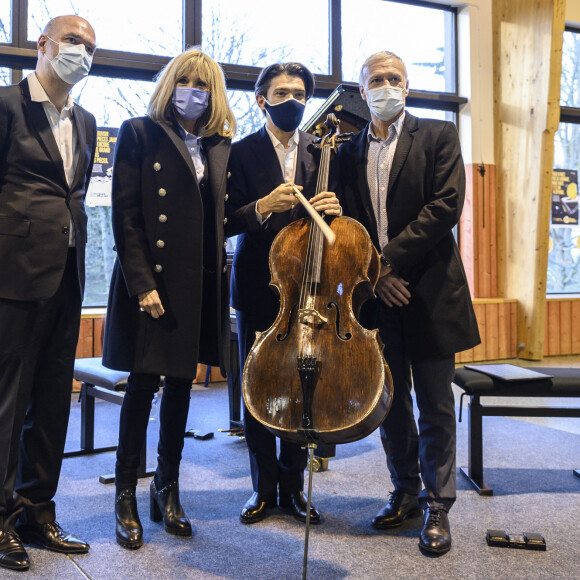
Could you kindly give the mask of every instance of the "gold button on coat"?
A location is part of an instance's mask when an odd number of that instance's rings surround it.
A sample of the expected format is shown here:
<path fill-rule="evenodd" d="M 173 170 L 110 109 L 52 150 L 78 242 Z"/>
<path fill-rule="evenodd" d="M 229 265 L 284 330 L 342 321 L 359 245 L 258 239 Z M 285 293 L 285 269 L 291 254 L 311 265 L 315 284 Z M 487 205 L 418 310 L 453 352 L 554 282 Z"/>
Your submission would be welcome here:
<path fill-rule="evenodd" d="M 224 218 L 223 223 L 224 225 L 227 224 L 228 218 L 226 218 L 228 217 Z"/>
<path fill-rule="evenodd" d="M 153 165 L 153 169 L 158 172 L 159 171 L 161 170 L 161 164 L 157 162 L 156 161 Z"/>
<path fill-rule="evenodd" d="M 154 268 L 155 272 L 162 272 L 163 268 L 162 265 L 157 264 Z"/>
<path fill-rule="evenodd" d="M 163 214 L 160 214 L 158 218 L 159 222 L 164 223 L 167 221 L 167 216 Z"/>
<path fill-rule="evenodd" d="M 162 240 L 158 240 L 156 243 L 156 246 L 159 248 L 164 248 L 165 244 L 166 243 Z"/>
<path fill-rule="evenodd" d="M 226 194 L 224 198 L 225 201 L 227 201 L 229 197 L 229 194 Z"/>
<path fill-rule="evenodd" d="M 160 188 L 158 191 L 158 195 L 162 197 L 166 196 L 167 192 L 166 191 L 164 188 Z"/>

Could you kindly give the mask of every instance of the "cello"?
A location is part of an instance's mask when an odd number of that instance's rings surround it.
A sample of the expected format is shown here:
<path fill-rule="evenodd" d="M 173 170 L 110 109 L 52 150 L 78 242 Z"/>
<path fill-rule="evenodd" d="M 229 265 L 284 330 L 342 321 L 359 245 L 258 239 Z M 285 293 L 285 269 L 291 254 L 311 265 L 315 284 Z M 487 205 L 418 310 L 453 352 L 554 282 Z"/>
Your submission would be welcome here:
<path fill-rule="evenodd" d="M 264 332 L 258 333 L 245 363 L 242 380 L 242 389 L 246 406 L 253 416 L 277 436 L 299 443 L 347 443 L 366 437 L 384 421 L 392 400 L 392 379 L 384 357 L 378 331 L 363 328 L 356 319 L 363 303 L 373 296 L 380 270 L 379 256 L 365 228 L 355 220 L 347 217 L 330 218 L 328 225 L 337 238 L 331 246 L 311 218 L 300 219 L 286 226 L 275 238 L 270 251 L 271 284 L 280 296 L 280 310 L 272 326 Z M 326 122 L 328 131 L 319 144 L 321 156 L 316 193 L 327 190 L 331 154 L 345 137 L 338 134 L 338 119 L 330 114 Z M 307 203 L 296 189 L 298 198 L 303 204 Z"/>
<path fill-rule="evenodd" d="M 309 453 L 309 478 L 302 580 L 306 580 L 314 450 L 318 443 L 347 443 L 366 437 L 383 422 L 391 405 L 393 393 L 392 377 L 384 357 L 378 331 L 365 329 L 358 323 L 357 316 L 363 303 L 373 296 L 380 272 L 379 255 L 364 227 L 358 221 L 345 217 L 331 217 L 327 225 L 296 187 L 295 195 L 311 215 L 290 224 L 278 233 L 271 246 L 269 258 L 271 285 L 280 296 L 280 309 L 276 319 L 268 330 L 259 332 L 245 362 L 242 378 L 242 391 L 247 410 L 270 431 L 281 438 L 308 445 Z M 316 194 L 327 190 L 331 155 L 346 137 L 338 135 L 338 118 L 329 114 L 326 123 L 328 131 L 319 144 L 321 155 Z"/>

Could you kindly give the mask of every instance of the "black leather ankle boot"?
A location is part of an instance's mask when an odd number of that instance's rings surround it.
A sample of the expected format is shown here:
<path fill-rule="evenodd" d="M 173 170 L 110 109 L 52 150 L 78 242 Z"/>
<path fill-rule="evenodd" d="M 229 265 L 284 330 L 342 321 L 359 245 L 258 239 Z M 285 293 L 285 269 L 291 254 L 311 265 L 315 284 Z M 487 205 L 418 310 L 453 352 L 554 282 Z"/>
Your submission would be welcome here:
<path fill-rule="evenodd" d="M 155 478 L 152 479 L 150 487 L 150 519 L 155 522 L 163 520 L 167 532 L 175 535 L 188 536 L 192 536 L 192 528 L 189 520 L 186 516 L 180 503 L 178 482 L 175 480 L 161 489 L 157 490 L 155 482 Z"/>
<path fill-rule="evenodd" d="M 116 541 L 123 547 L 129 549 L 139 549 L 143 544 L 143 529 L 138 514 L 135 489 L 128 488 L 119 491 L 116 496 L 115 503 L 116 531 Z"/>

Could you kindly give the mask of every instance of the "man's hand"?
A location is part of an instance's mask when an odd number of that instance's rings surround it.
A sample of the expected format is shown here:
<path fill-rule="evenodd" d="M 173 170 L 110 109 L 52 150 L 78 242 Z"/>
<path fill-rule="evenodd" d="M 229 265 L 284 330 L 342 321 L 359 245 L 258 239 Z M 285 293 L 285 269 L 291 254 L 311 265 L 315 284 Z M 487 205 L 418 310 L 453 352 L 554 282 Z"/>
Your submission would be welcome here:
<path fill-rule="evenodd" d="M 291 209 L 298 203 L 298 201 L 293 194 L 294 193 L 293 184 L 289 183 L 283 183 L 266 196 L 258 200 L 256 208 L 258 212 L 264 218 L 273 213 L 281 213 Z M 302 186 L 295 186 L 300 190 L 303 190 Z"/>
<path fill-rule="evenodd" d="M 381 273 L 375 289 L 377 294 L 382 301 L 390 307 L 397 306 L 401 307 L 408 304 L 411 295 L 406 287 L 409 283 L 393 271 L 391 267 L 387 266 L 381 265 Z"/>
<path fill-rule="evenodd" d="M 156 289 L 155 289 L 138 294 L 139 304 L 141 309 L 151 316 L 156 319 L 163 315 L 165 311 L 162 305 L 160 298 Z"/>
<path fill-rule="evenodd" d="M 339 216 L 343 213 L 339 201 L 334 192 L 321 192 L 309 200 L 314 209 L 327 215 L 332 215 Z"/>

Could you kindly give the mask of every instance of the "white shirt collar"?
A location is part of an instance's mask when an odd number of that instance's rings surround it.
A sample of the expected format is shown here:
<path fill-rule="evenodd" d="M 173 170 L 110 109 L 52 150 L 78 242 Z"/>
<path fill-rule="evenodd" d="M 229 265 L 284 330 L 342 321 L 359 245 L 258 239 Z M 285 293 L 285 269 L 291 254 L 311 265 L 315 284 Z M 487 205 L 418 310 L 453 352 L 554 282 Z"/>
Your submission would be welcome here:
<path fill-rule="evenodd" d="M 35 70 L 26 76 L 28 83 L 32 102 L 48 102 L 53 104 L 50 100 L 46 92 L 42 86 L 36 75 Z M 67 97 L 67 101 L 63 109 L 68 111 L 73 109 L 74 103 L 70 94 Z"/>
<path fill-rule="evenodd" d="M 280 141 L 266 125 L 265 128 L 270 138 L 275 149 L 279 147 L 286 149 Z M 288 145 L 289 145 L 289 149 L 294 147 L 298 145 L 299 141 L 299 132 L 297 128 L 294 133 L 289 140 Z"/>

